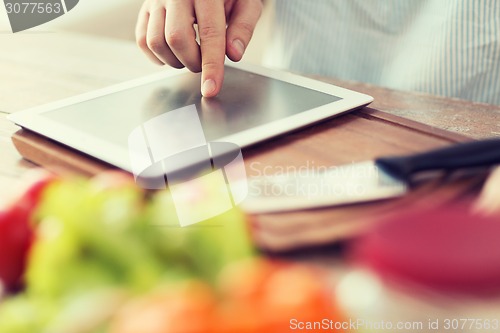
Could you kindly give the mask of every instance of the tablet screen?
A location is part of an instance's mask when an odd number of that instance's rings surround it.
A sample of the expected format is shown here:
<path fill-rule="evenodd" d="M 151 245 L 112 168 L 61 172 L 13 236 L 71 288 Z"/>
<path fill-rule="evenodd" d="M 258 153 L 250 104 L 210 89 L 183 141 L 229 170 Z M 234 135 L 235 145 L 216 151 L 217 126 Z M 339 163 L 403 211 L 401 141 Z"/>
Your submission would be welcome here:
<path fill-rule="evenodd" d="M 226 67 L 224 83 L 221 92 L 217 97 L 209 99 L 200 97 L 200 74 L 188 73 L 170 77 L 68 106 L 42 113 L 41 117 L 47 117 L 54 121 L 82 131 L 94 137 L 126 147 L 129 134 L 132 130 L 146 121 L 163 113 L 194 104 L 196 105 L 207 140 L 212 141 L 311 109 L 340 100 L 341 98 L 289 83 L 230 67 Z"/>

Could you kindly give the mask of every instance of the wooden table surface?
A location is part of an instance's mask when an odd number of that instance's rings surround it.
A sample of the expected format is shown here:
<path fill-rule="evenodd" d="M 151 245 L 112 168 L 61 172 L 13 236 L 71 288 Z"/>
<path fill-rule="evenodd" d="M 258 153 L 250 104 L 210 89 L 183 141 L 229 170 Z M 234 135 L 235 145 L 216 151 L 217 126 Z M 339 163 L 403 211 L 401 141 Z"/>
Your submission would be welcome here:
<path fill-rule="evenodd" d="M 5 118 L 6 114 L 68 97 L 97 89 L 152 73 L 162 69 L 147 61 L 133 43 L 118 40 L 92 37 L 84 35 L 55 33 L 42 33 L 0 34 L 0 44 L 2 48 L 0 55 L 0 149 L 1 154 L 0 167 L 0 204 L 8 198 L 21 175 L 34 165 L 22 159 L 12 145 L 10 137 L 18 128 Z"/>
<path fill-rule="evenodd" d="M 6 114 L 30 107 L 68 97 L 151 73 L 162 69 L 148 63 L 133 43 L 79 35 L 55 33 L 28 33 L 24 34 L 0 34 L 0 44 L 2 48 L 0 55 L 0 189 L 0 202 L 6 200 L 24 173 L 35 165 L 22 159 L 13 146 L 10 137 L 18 128 L 5 119 Z M 328 80 L 336 84 L 375 96 L 375 102 L 371 104 L 371 108 L 386 112 L 474 138 L 480 138 L 500 136 L 500 107 L 459 100 L 391 90 L 360 83 Z M 420 313 L 438 314 L 442 304 L 423 304 L 398 293 L 388 292 L 385 297 L 393 301 L 384 303 L 384 310 L 396 314 L 406 311 L 408 316 L 412 317 L 417 308 Z M 487 314 L 498 313 L 500 308 L 498 302 L 476 303 L 471 310 L 470 303 L 453 306 L 452 313 L 457 316 L 461 314 L 476 314 L 478 318 Z M 306 259 L 332 263 L 337 260 L 326 254 L 327 258 L 316 257 Z M 409 306 L 401 307 L 401 302 Z"/>

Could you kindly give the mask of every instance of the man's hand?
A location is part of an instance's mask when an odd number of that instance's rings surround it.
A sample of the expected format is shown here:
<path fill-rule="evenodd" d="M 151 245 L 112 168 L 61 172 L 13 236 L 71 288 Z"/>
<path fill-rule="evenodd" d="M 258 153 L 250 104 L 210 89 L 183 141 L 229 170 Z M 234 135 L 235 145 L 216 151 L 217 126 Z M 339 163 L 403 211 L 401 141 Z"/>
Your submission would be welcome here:
<path fill-rule="evenodd" d="M 136 39 L 139 46 L 152 61 L 161 65 L 167 64 L 176 68 L 186 67 L 193 72 L 202 72 L 202 81 L 201 92 L 206 97 L 211 97 L 217 95 L 222 85 L 223 79 L 225 54 L 233 61 L 241 60 L 262 11 L 262 0 L 146 0 L 141 8 L 136 28 Z M 198 25 L 200 44 L 197 43 L 194 24 Z"/>

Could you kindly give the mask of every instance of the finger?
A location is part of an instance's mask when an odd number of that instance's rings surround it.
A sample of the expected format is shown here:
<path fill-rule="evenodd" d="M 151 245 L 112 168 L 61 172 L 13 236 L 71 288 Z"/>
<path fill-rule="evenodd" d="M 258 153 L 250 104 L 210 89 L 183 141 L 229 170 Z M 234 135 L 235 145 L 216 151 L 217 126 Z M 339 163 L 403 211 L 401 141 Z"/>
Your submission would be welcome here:
<path fill-rule="evenodd" d="M 147 44 L 147 30 L 149 19 L 149 12 L 141 10 L 138 19 L 135 30 L 136 42 L 139 47 L 146 55 L 151 61 L 159 65 L 164 65 L 164 63 L 160 60 L 152 53 Z"/>
<path fill-rule="evenodd" d="M 193 25 L 195 20 L 193 8 L 189 1 L 183 0 L 171 0 L 167 9 L 165 33 L 167 43 L 170 49 L 179 61 L 183 64 L 190 70 L 194 72 L 201 72 L 201 61 L 200 48 L 196 40 L 196 33 Z"/>
<path fill-rule="evenodd" d="M 224 0 L 195 0 L 195 9 L 199 32 L 201 53 L 202 65 L 202 94 L 206 97 L 212 97 L 217 95 L 222 85 L 224 72 L 225 47 L 226 41 L 226 23 L 224 5 Z"/>
<path fill-rule="evenodd" d="M 262 12 L 262 8 L 263 6 L 261 0 L 240 0 L 235 3 L 228 22 L 226 48 L 228 57 L 234 61 L 240 61 L 252 37 L 255 27 Z"/>
<path fill-rule="evenodd" d="M 176 68 L 183 68 L 184 66 L 175 56 L 170 49 L 167 44 L 165 37 L 165 24 L 166 12 L 164 7 L 159 7 L 150 11 L 146 40 L 148 47 L 155 56 L 164 63 Z"/>

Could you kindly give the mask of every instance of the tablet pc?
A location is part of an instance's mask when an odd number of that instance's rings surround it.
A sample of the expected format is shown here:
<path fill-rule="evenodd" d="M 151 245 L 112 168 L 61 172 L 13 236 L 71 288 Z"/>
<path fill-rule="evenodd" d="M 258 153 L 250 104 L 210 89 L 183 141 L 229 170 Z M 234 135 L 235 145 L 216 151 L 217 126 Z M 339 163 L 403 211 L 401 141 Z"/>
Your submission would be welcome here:
<path fill-rule="evenodd" d="M 147 122 L 173 111 L 193 105 L 196 109 L 206 142 L 230 142 L 242 148 L 369 104 L 374 99 L 370 96 L 322 82 L 289 73 L 246 64 L 232 64 L 226 64 L 225 77 L 220 94 L 214 98 L 202 98 L 200 91 L 200 75 L 185 70 L 170 70 L 42 106 L 8 115 L 9 119 L 20 126 L 132 173 L 129 143 L 131 134 Z M 172 122 L 169 126 L 176 128 L 164 142 L 177 141 L 176 135 L 183 132 L 183 137 L 195 136 L 185 124 Z M 197 161 L 184 161 L 184 165 L 172 166 L 173 169 L 185 167 L 187 163 L 193 163 Z"/>

